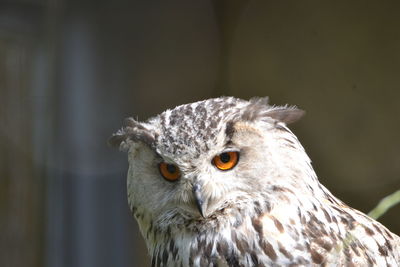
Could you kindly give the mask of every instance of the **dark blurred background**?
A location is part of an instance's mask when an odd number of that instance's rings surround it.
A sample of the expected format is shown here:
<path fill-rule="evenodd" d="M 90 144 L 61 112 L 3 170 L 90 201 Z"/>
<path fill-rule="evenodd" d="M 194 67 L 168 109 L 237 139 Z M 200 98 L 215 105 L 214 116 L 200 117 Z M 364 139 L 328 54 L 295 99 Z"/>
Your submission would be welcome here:
<path fill-rule="evenodd" d="M 254 96 L 269 96 L 274 104 L 295 104 L 307 111 L 307 116 L 292 127 L 310 155 L 321 181 L 337 196 L 352 206 L 365 212 L 371 210 L 380 199 L 400 188 L 400 121 L 399 117 L 400 77 L 400 1 L 244 1 L 233 0 L 187 1 L 183 0 L 163 1 L 21 0 L 8 1 L 0 0 L 0 266 L 69 267 L 147 266 L 148 260 L 141 236 L 127 206 L 125 183 L 127 164 L 126 155 L 106 146 L 106 139 L 122 125 L 122 119 L 129 116 L 144 120 L 169 107 L 206 98 L 227 95 L 248 98 Z M 396 206 L 380 219 L 391 230 L 400 235 L 400 206 Z"/>

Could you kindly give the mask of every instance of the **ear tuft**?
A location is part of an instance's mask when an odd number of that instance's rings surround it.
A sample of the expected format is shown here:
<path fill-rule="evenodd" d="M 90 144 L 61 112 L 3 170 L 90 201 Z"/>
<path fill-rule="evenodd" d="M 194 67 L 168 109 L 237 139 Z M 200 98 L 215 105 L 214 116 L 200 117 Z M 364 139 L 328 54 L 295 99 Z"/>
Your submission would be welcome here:
<path fill-rule="evenodd" d="M 124 126 L 110 137 L 108 140 L 108 144 L 113 147 L 118 147 L 120 150 L 125 151 L 129 148 L 127 145 L 129 141 L 138 142 L 142 142 L 150 146 L 153 146 L 155 139 L 154 134 L 141 123 L 137 121 L 132 118 L 126 118 L 124 121 Z"/>
<path fill-rule="evenodd" d="M 249 100 L 249 103 L 246 108 L 242 111 L 241 115 L 241 119 L 247 121 L 254 121 L 258 119 L 263 117 L 263 115 L 269 106 L 268 102 L 270 98 L 266 97 L 254 97 Z"/>
<path fill-rule="evenodd" d="M 289 107 L 283 106 L 285 107 L 278 107 L 266 112 L 265 116 L 271 117 L 272 118 L 278 121 L 284 122 L 286 124 L 290 124 L 295 122 L 299 120 L 305 113 L 305 111 L 297 108 L 298 107 Z"/>
<path fill-rule="evenodd" d="M 250 99 L 248 104 L 246 108 L 242 111 L 241 115 L 241 119 L 248 121 L 254 121 L 260 119 L 267 118 L 267 117 L 284 123 L 289 124 L 294 122 L 300 119 L 306 112 L 294 106 L 293 107 L 287 106 L 273 106 L 269 105 L 269 97 L 256 97 Z"/>
<path fill-rule="evenodd" d="M 250 99 L 249 100 L 250 104 L 252 105 L 269 106 L 269 97 L 267 96 L 265 97 L 254 97 Z"/>

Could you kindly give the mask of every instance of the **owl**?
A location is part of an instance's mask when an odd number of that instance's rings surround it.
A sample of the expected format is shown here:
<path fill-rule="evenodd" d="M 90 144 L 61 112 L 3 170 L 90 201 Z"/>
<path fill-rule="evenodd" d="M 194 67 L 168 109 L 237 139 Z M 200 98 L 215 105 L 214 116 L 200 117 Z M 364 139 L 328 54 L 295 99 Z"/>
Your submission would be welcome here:
<path fill-rule="evenodd" d="M 268 98 L 253 98 L 248 101 L 232 97 L 221 97 L 183 105 L 168 110 L 144 122 L 139 122 L 131 118 L 125 119 L 125 125 L 108 140 L 111 144 L 127 152 L 129 164 L 127 179 L 128 202 L 149 250 L 152 266 L 400 266 L 400 238 L 375 220 L 343 203 L 321 184 L 303 147 L 287 125 L 299 119 L 305 113 L 297 107 L 268 105 Z"/>

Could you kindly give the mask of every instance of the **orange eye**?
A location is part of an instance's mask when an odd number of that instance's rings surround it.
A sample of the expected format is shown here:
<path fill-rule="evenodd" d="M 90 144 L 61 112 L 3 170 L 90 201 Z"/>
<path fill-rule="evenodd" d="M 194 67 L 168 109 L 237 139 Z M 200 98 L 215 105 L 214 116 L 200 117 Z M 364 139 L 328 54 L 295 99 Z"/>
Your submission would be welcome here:
<path fill-rule="evenodd" d="M 213 158 L 212 162 L 219 170 L 223 170 L 224 171 L 229 170 L 236 166 L 237 163 L 239 159 L 239 152 L 235 152 L 231 151 L 233 152 L 225 152 L 218 155 Z"/>
<path fill-rule="evenodd" d="M 180 173 L 179 169 L 176 165 L 172 164 L 168 164 L 168 163 L 163 162 L 159 164 L 159 170 L 161 174 L 166 180 L 171 181 L 175 181 L 179 179 L 180 177 Z"/>

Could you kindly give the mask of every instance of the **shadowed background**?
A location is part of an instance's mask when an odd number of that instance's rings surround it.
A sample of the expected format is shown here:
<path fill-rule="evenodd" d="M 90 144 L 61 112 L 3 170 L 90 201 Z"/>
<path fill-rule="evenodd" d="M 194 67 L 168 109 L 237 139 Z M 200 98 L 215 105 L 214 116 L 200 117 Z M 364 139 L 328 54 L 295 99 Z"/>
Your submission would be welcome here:
<path fill-rule="evenodd" d="M 126 199 L 125 179 L 127 167 L 126 155 L 107 147 L 106 139 L 122 125 L 122 119 L 129 116 L 144 120 L 166 109 L 181 104 L 222 95 L 232 95 L 248 99 L 253 96 L 269 96 L 273 104 L 294 104 L 307 111 L 307 115 L 292 127 L 309 154 L 320 179 L 336 196 L 357 209 L 368 213 L 382 197 L 400 189 L 400 124 L 398 103 L 400 95 L 400 1 L 240 1 L 236 0 L 192 1 L 177 0 L 169 1 L 22 0 L 2 1 L 0 6 L 0 266 L 26 266 L 69 267 L 146 266 L 149 261 L 135 221 L 131 218 Z M 394 232 L 400 234 L 400 206 L 396 206 L 379 220 Z"/>

